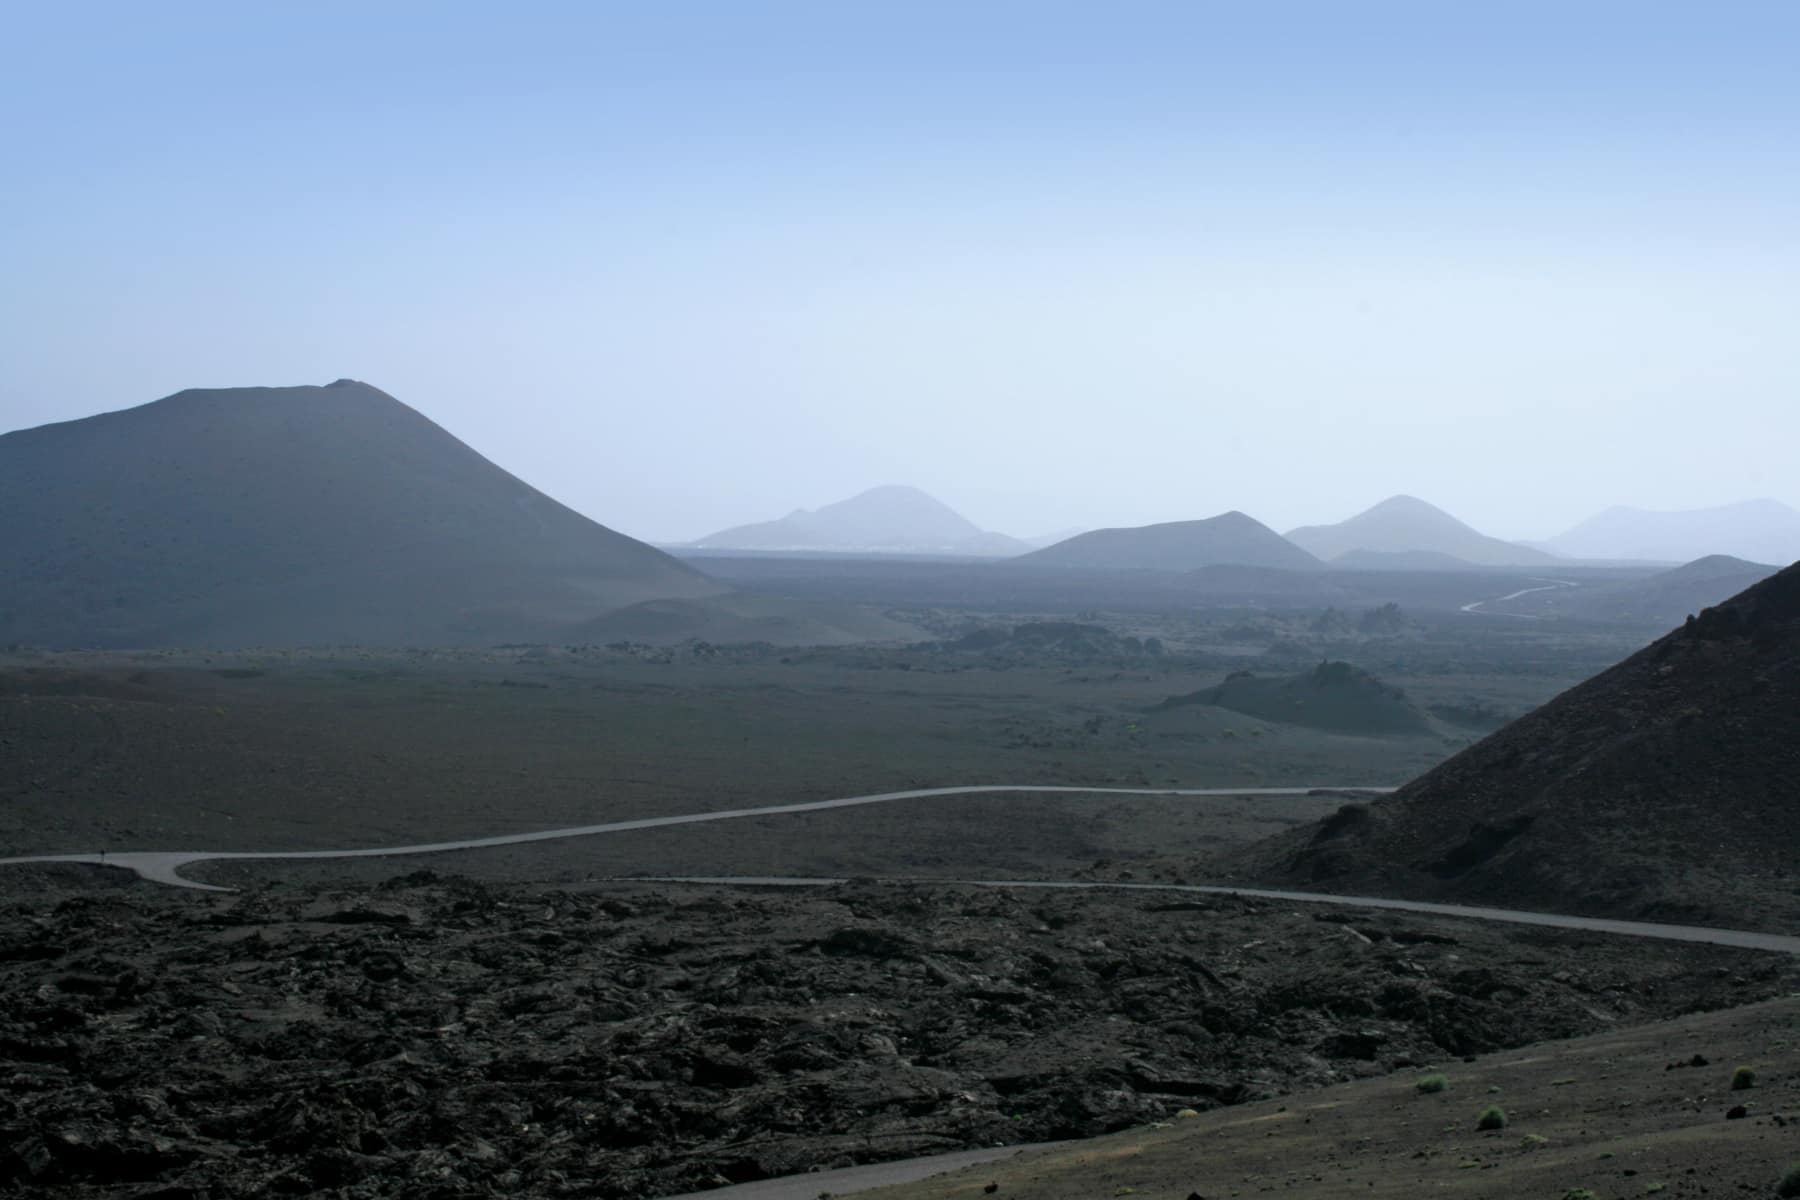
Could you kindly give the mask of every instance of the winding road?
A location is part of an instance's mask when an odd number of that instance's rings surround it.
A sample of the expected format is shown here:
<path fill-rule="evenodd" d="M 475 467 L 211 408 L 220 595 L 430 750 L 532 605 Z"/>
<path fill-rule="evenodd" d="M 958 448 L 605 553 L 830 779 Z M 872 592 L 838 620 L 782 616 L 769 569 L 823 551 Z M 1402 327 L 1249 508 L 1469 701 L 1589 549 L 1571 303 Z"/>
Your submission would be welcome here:
<path fill-rule="evenodd" d="M 1580 587 L 1577 582 L 1538 578 L 1532 581 L 1544 586 L 1524 588 L 1501 597 L 1477 601 L 1461 606 L 1459 611 L 1473 615 L 1512 617 L 1519 619 L 1536 620 L 1536 616 L 1532 614 L 1510 613 L 1492 613 L 1484 611 L 1484 606 L 1491 603 L 1501 603 L 1534 593 Z"/>
<path fill-rule="evenodd" d="M 56 863 L 93 865 L 130 870 L 149 881 L 198 890 L 233 891 L 188 879 L 179 874 L 182 868 L 198 863 L 224 861 L 327 860 L 425 855 L 544 842 L 638 830 L 755 817 L 812 812 L 942 796 L 1003 793 L 1216 797 L 1241 796 L 1299 796 L 1333 792 L 1383 794 L 1396 790 L 1390 787 L 1251 787 L 1199 789 L 1088 787 L 1037 785 L 974 785 L 896 791 L 828 800 L 637 819 L 480 838 L 386 847 L 304 851 L 136 851 L 34 855 L 0 859 L 0 866 Z"/>
<path fill-rule="evenodd" d="M 1388 787 L 1134 788 L 1027 785 L 974 785 L 906 790 L 810 802 L 644 818 L 491 837 L 387 847 L 302 851 L 146 851 L 36 855 L 0 859 L 0 865 L 81 864 L 131 870 L 147 881 L 191 889 L 228 892 L 233 889 L 198 882 L 180 875 L 181 868 L 203 862 L 330 860 L 436 854 L 567 839 L 638 830 L 764 816 L 812 812 L 942 796 L 1007 793 L 1209 797 L 1248 796 L 1294 796 L 1333 793 L 1383 794 L 1396 790 Z M 1211 885 L 1055 880 L 900 878 L 891 881 L 1017 889 L 1149 891 L 1244 897 L 1378 909 L 1800 954 L 1800 936 L 1372 897 Z M 617 881 L 743 886 L 820 887 L 846 883 L 847 879 L 824 877 L 699 876 L 617 877 Z"/>

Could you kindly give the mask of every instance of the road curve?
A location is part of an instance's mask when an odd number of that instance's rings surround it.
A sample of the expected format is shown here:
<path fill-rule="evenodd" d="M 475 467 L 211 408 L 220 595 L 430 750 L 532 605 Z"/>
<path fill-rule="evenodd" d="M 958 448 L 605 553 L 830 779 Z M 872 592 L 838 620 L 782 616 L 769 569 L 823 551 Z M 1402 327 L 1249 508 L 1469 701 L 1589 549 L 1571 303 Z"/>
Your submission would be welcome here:
<path fill-rule="evenodd" d="M 1514 613 L 1491 613 L 1484 611 L 1484 606 L 1490 603 L 1499 603 L 1515 599 L 1533 593 L 1579 587 L 1577 582 L 1534 577 L 1531 581 L 1541 583 L 1547 586 L 1525 588 L 1501 597 L 1481 600 L 1460 606 L 1460 612 L 1473 615 L 1509 617 L 1532 620 L 1538 619 L 1535 615 Z"/>
<path fill-rule="evenodd" d="M 197 863 L 221 861 L 320 860 L 426 855 L 559 840 L 638 830 L 763 816 L 803 813 L 942 796 L 1001 793 L 1039 793 L 1203 797 L 1250 796 L 1296 796 L 1327 792 L 1385 794 L 1396 789 L 1388 787 L 1125 788 L 1036 785 L 975 785 L 897 791 L 819 801 L 635 819 L 473 839 L 384 847 L 305 851 L 137 851 L 53 854 L 0 858 L 0 865 L 83 864 L 131 870 L 148 881 L 198 890 L 233 891 L 182 877 L 181 869 Z"/>
<path fill-rule="evenodd" d="M 1142 891 L 1231 896 L 1387 910 L 1741 948 L 1800 955 L 1800 937 L 1703 926 L 1690 926 L 1399 899 L 1219 885 L 1093 881 L 950 879 L 934 877 L 883 877 L 878 881 L 1017 889 Z M 849 878 L 756 876 L 616 876 L 616 882 L 646 882 L 757 887 L 826 887 L 850 882 Z"/>

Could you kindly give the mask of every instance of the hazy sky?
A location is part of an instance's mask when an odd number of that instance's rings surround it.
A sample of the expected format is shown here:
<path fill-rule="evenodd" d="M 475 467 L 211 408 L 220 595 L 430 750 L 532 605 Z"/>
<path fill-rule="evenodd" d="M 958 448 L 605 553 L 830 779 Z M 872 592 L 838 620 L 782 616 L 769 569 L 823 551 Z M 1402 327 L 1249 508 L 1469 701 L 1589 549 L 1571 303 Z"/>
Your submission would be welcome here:
<path fill-rule="evenodd" d="M 1766 495 L 1800 506 L 1800 5 L 1782 2 L 1130 2 L 527 3 L 94 3 L 16 0 L 0 9 L 0 430 L 128 407 L 186 387 L 368 380 L 421 410 L 503 466 L 600 521 L 644 538 L 686 538 L 896 481 L 925 487 L 985 526 L 1019 534 L 1247 511 L 1278 527 L 1340 518 L 1398 490 L 1420 495 L 1501 536 L 1546 536 L 1613 502 L 1680 508 Z"/>

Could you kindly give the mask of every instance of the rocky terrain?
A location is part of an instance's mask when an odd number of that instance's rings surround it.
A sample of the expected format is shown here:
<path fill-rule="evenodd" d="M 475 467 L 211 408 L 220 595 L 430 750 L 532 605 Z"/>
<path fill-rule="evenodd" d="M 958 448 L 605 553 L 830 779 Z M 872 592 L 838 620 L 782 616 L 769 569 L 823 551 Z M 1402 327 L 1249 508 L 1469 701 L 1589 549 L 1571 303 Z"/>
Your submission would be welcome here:
<path fill-rule="evenodd" d="M 1196 1114 L 1082 1142 L 1019 1152 L 938 1178 L 865 1192 L 861 1200 L 977 1200 L 990 1194 L 1060 1200 L 1136 1195 L 1143 1200 L 1244 1197 L 1275 1193 L 1289 1200 L 1417 1200 L 1421 1195 L 1456 1200 L 1607 1200 L 1794 1196 L 1800 1166 L 1800 998 L 1791 998 L 1646 1024 L 1446 1064 L 1442 1070 L 1355 1081 L 1300 1095 Z M 838 1196 L 849 1192 L 851 1180 L 833 1175 L 818 1180 Z M 1490 1106 L 1507 1115 L 1503 1125 L 1483 1129 L 1479 1117 Z M 1733 1089 L 1740 1065 L 1755 1073 L 1753 1086 Z M 796 1200 L 812 1200 L 816 1187 L 788 1193 Z M 1435 1074 L 1443 1086 L 1419 1086 Z"/>
<path fill-rule="evenodd" d="M 762 1177 L 958 1148 L 1080 1136 L 1611 1025 L 1765 999 L 1800 984 L 1794 962 L 1775 956 L 1357 912 L 1301 912 L 1261 903 L 1123 894 L 1057 894 L 861 883 L 796 894 L 618 884 L 579 892 L 496 886 L 422 873 L 359 889 L 275 888 L 216 898 L 110 885 L 104 876 L 17 875 L 0 921 L 0 1189 L 17 1196 L 183 1198 L 314 1194 L 423 1197 L 493 1195 L 651 1197 Z"/>

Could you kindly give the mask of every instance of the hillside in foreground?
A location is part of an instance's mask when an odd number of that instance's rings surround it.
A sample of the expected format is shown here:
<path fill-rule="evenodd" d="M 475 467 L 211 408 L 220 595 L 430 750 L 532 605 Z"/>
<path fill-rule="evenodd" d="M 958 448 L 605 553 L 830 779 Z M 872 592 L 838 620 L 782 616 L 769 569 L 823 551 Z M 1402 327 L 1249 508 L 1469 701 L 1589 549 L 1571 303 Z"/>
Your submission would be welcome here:
<path fill-rule="evenodd" d="M 368 384 L 343 379 L 325 387 L 195 389 L 131 409 L 0 436 L 0 641 L 57 645 L 466 644 L 530 639 L 622 607 L 653 599 L 702 599 L 732 590 L 660 551 L 593 522 L 499 468 L 416 411 Z"/>
<path fill-rule="evenodd" d="M 1308 888 L 1754 928 L 1788 928 L 1800 914 L 1800 570 L 1798 564 L 1701 613 L 1639 653 L 1500 730 L 1382 801 L 1346 807 L 1332 818 L 1253 848 L 1228 868 L 1236 877 Z"/>

